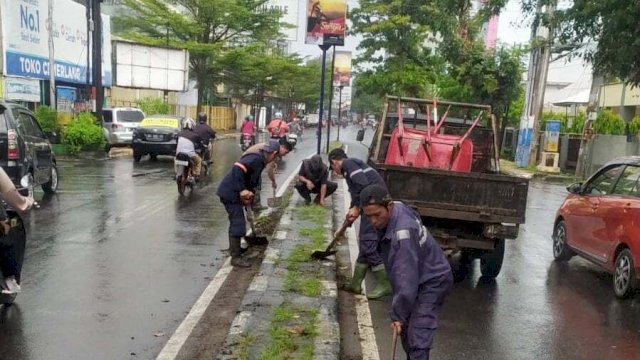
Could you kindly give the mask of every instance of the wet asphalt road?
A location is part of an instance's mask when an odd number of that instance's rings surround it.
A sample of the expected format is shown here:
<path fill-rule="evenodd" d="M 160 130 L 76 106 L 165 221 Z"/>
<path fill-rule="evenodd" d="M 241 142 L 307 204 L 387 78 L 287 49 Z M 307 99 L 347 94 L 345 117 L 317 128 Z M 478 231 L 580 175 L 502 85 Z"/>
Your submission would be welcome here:
<path fill-rule="evenodd" d="M 188 312 L 225 259 L 225 254 L 219 250 L 227 248 L 227 216 L 215 193 L 218 183 L 241 152 L 235 139 L 216 141 L 214 148 L 214 161 L 210 176 L 195 190 L 194 195 L 180 198 L 173 177 L 173 158 L 160 158 L 156 163 L 145 159 L 135 166 L 130 158 L 95 161 L 59 161 L 60 189 L 56 196 L 40 199 L 41 207 L 26 217 L 28 241 L 23 276 L 22 291 L 13 306 L 0 309 L 0 359 L 58 360 L 69 359 L 153 359 Z M 306 157 L 316 150 L 313 131 L 307 131 L 296 149 L 279 167 L 278 182 L 282 184 L 291 171 Z"/>
<path fill-rule="evenodd" d="M 630 300 L 618 300 L 613 293 L 611 275 L 577 256 L 565 264 L 553 262 L 551 235 L 555 213 L 567 194 L 565 186 L 540 182 L 531 182 L 529 191 L 526 224 L 521 227 L 518 240 L 508 240 L 502 272 L 493 282 L 481 278 L 478 260 L 469 278 L 455 285 L 453 293 L 447 298 L 441 317 L 431 358 L 439 360 L 478 359 L 486 360 L 583 359 L 631 360 L 640 358 L 640 293 Z M 391 351 L 391 333 L 388 314 L 391 298 L 380 301 L 371 301 L 370 307 L 381 359 L 388 359 Z M 348 142 L 350 155 L 365 159 L 367 149 L 356 142 Z M 354 130 L 345 132 L 345 139 L 355 139 Z M 371 288 L 375 282 L 370 281 L 366 284 Z M 404 356 L 398 342 L 399 353 Z"/>

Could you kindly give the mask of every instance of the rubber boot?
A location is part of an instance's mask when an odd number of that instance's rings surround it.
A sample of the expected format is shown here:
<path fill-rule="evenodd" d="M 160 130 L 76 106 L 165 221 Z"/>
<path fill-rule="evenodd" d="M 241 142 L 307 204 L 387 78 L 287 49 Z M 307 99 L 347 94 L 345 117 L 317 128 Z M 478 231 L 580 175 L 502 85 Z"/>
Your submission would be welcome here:
<path fill-rule="evenodd" d="M 229 236 L 229 246 L 231 257 L 231 264 L 235 267 L 249 267 L 252 265 L 241 257 L 241 237 L 233 237 Z"/>
<path fill-rule="evenodd" d="M 365 263 L 356 262 L 352 279 L 349 285 L 345 286 L 343 290 L 356 294 L 362 294 L 362 282 L 364 279 L 369 265 Z"/>
<path fill-rule="evenodd" d="M 376 280 L 376 285 L 374 289 L 367 294 L 367 298 L 373 300 L 383 297 L 392 293 L 392 289 L 390 284 L 383 264 L 375 266 L 371 268 L 374 276 Z"/>

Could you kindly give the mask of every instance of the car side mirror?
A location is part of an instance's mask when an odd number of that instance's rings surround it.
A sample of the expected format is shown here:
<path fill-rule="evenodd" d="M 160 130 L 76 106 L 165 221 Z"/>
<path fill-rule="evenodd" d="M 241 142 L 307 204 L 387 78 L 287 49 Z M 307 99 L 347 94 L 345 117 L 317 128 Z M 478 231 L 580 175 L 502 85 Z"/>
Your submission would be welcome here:
<path fill-rule="evenodd" d="M 358 142 L 362 142 L 364 139 L 365 130 L 363 129 L 359 129 L 357 133 L 356 139 Z"/>
<path fill-rule="evenodd" d="M 567 191 L 573 194 L 580 194 L 582 191 L 582 183 L 573 183 L 567 187 Z"/>

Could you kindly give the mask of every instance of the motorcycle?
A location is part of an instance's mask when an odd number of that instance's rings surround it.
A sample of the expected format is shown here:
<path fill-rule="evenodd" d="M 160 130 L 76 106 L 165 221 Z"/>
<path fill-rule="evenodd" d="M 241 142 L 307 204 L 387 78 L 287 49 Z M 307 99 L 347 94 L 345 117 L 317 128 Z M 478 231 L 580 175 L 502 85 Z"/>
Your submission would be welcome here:
<path fill-rule="evenodd" d="M 9 305 L 14 302 L 19 292 L 10 286 L 6 278 L 2 274 L 9 272 L 15 273 L 15 283 L 21 285 L 21 271 L 24 259 L 26 244 L 26 231 L 24 223 L 20 213 L 8 206 L 3 200 L 2 205 L 4 209 L 9 227 L 8 231 L 5 235 L 0 237 L 0 267 L 2 271 L 0 274 L 0 304 Z M 33 196 L 33 182 L 30 175 L 27 175 L 21 179 L 22 190 L 28 189 L 29 196 Z M 37 208 L 38 204 L 34 202 L 33 207 Z"/>
<path fill-rule="evenodd" d="M 255 144 L 255 135 L 247 133 L 243 133 L 241 139 L 241 145 L 242 151 L 245 151 L 250 147 Z"/>
<path fill-rule="evenodd" d="M 296 148 L 295 147 L 298 141 L 298 135 L 295 133 L 287 133 L 286 135 L 285 133 L 286 141 L 292 145 L 292 148 Z"/>
<path fill-rule="evenodd" d="M 176 171 L 175 177 L 179 194 L 183 197 L 188 187 L 191 193 L 192 192 L 196 181 L 193 171 L 193 162 L 188 154 L 184 153 L 178 153 L 175 158 L 174 162 Z M 206 161 L 202 161 L 201 176 L 205 176 L 208 175 L 208 166 Z"/>

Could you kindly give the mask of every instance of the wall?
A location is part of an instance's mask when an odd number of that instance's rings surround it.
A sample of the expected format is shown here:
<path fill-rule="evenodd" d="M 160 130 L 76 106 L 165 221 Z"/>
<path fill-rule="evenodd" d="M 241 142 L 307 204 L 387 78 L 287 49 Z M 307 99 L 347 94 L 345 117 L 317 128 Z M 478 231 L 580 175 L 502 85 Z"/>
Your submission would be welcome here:
<path fill-rule="evenodd" d="M 638 155 L 640 154 L 640 149 L 638 140 L 636 139 L 628 143 L 626 135 L 596 135 L 590 143 L 587 156 L 586 167 L 588 173 L 591 174 L 608 162 L 619 157 L 625 156 Z"/>
<path fill-rule="evenodd" d="M 205 112 L 208 116 L 208 122 L 210 126 L 217 130 L 234 130 L 238 128 L 236 124 L 236 114 L 233 108 L 217 106 L 202 106 L 201 111 Z M 171 112 L 174 114 L 189 117 L 195 119 L 197 114 L 197 106 L 171 105 Z"/>

